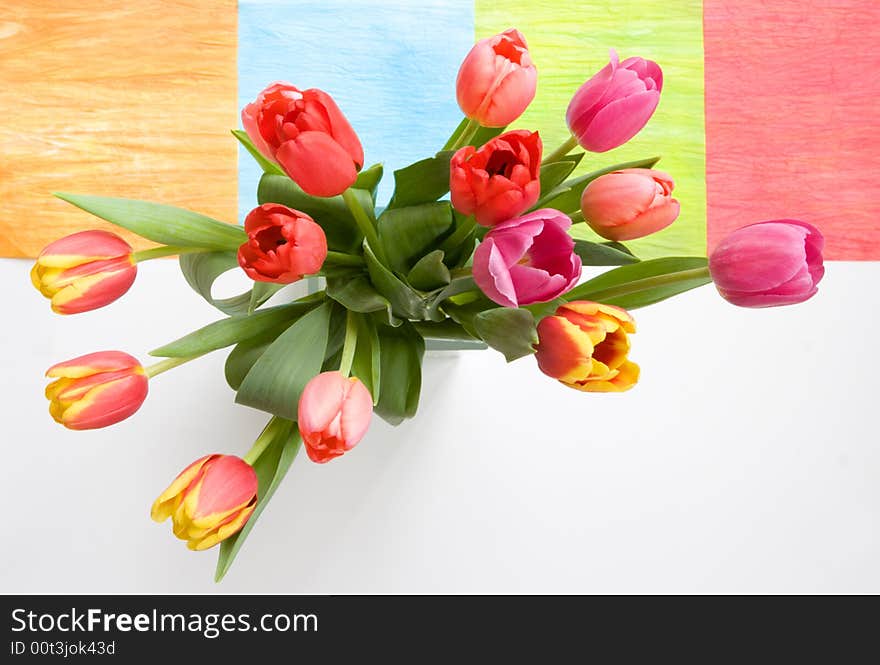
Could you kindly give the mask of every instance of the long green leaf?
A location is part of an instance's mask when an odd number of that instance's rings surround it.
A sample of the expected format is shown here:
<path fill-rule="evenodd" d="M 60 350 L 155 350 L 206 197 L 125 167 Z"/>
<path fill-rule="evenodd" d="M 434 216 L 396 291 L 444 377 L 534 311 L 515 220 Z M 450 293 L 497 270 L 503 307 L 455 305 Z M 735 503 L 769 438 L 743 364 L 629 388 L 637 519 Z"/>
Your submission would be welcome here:
<path fill-rule="evenodd" d="M 565 180 L 576 167 L 584 156 L 584 153 L 579 153 L 573 156 L 567 157 L 557 162 L 542 165 L 540 169 L 540 192 L 545 193 L 551 192 Z"/>
<path fill-rule="evenodd" d="M 423 298 L 414 290 L 379 262 L 368 246 L 364 247 L 364 255 L 371 282 L 375 289 L 391 303 L 393 313 L 400 318 L 421 320 L 425 317 L 426 309 Z"/>
<path fill-rule="evenodd" d="M 224 368 L 225 379 L 232 390 L 237 391 L 249 371 L 270 345 L 286 330 L 295 322 L 291 320 L 272 328 L 268 328 L 261 333 L 238 342 L 227 357 Z"/>
<path fill-rule="evenodd" d="M 535 319 L 532 313 L 527 309 L 506 308 L 502 307 L 482 312 L 476 315 L 474 319 L 474 326 L 478 334 L 488 345 L 502 353 L 508 362 L 536 352 L 532 346 L 538 342 Z"/>
<path fill-rule="evenodd" d="M 443 288 L 451 282 L 451 276 L 449 270 L 443 261 L 445 252 L 438 249 L 424 255 L 414 265 L 407 275 L 407 282 L 417 289 L 424 291 L 430 291 Z"/>
<path fill-rule="evenodd" d="M 130 199 L 103 197 L 58 192 L 54 195 L 94 215 L 157 243 L 185 247 L 197 247 L 215 250 L 236 250 L 247 238 L 241 227 L 219 221 L 192 211 L 157 203 Z"/>
<path fill-rule="evenodd" d="M 160 357 L 178 357 L 182 358 L 197 356 L 225 347 L 255 336 L 286 321 L 292 321 L 314 307 L 316 303 L 292 303 L 258 311 L 251 315 L 238 315 L 216 321 L 177 340 L 151 351 L 150 355 Z"/>
<path fill-rule="evenodd" d="M 285 174 L 282 168 L 277 164 L 271 161 L 262 155 L 250 139 L 246 132 L 242 130 L 230 130 L 233 135 L 253 158 L 265 173 L 284 176 Z"/>
<path fill-rule="evenodd" d="M 431 157 L 421 160 L 403 168 L 394 171 L 395 189 L 387 209 L 400 208 L 436 201 L 449 191 L 449 164 L 453 151 L 442 151 Z"/>
<path fill-rule="evenodd" d="M 592 266 L 614 266 L 638 263 L 639 259 L 627 251 L 623 251 L 622 246 L 617 243 L 598 243 L 582 240 L 576 240 L 575 243 L 574 251 L 582 260 L 583 265 Z"/>
<path fill-rule="evenodd" d="M 352 375 L 360 379 L 372 395 L 374 405 L 378 402 L 380 394 L 381 370 L 381 359 L 378 334 L 375 325 L 369 316 L 357 316 L 357 343 L 352 366 Z"/>
<path fill-rule="evenodd" d="M 256 461 L 253 466 L 258 478 L 258 501 L 253 513 L 240 531 L 236 534 L 221 542 L 215 574 L 215 582 L 220 582 L 228 571 L 249 534 L 254 527 L 259 517 L 268 504 L 289 469 L 301 446 L 302 441 L 298 430 L 294 423 L 286 420 L 275 420 L 276 426 L 270 420 L 270 425 L 275 427 L 273 440 Z"/>
<path fill-rule="evenodd" d="M 424 340 L 409 322 L 405 322 L 398 329 L 380 325 L 378 332 L 381 359 L 379 400 L 375 408 L 377 414 L 392 425 L 397 425 L 405 419 L 413 417 L 417 411 L 421 384 L 421 366 L 425 345 Z"/>
<path fill-rule="evenodd" d="M 231 298 L 215 299 L 212 295 L 212 285 L 218 277 L 229 270 L 240 269 L 235 251 L 184 254 L 179 257 L 179 264 L 188 284 L 209 303 L 227 315 L 240 315 L 249 313 L 252 305 L 258 306 L 267 300 L 285 285 L 279 284 L 268 284 L 259 287 L 259 296 L 252 300 L 252 290 Z"/>
<path fill-rule="evenodd" d="M 384 167 L 382 163 L 377 163 L 361 171 L 358 175 L 353 187 L 367 191 L 370 195 L 375 206 L 378 186 L 383 176 L 384 171 Z"/>
<path fill-rule="evenodd" d="M 385 210 L 378 219 L 378 233 L 392 269 L 404 275 L 427 253 L 438 247 L 442 240 L 452 232 L 454 224 L 451 206 L 444 201 Z"/>
<path fill-rule="evenodd" d="M 398 326 L 400 321 L 392 312 L 391 303 L 375 289 L 366 275 L 361 272 L 353 271 L 352 272 L 327 278 L 326 295 L 350 310 L 361 313 L 383 312 L 388 325 Z"/>
<path fill-rule="evenodd" d="M 667 257 L 619 267 L 602 274 L 574 288 L 563 296 L 566 301 L 581 300 L 590 300 L 619 306 L 628 309 L 634 309 L 655 303 L 688 290 L 704 285 L 712 281 L 708 271 L 708 260 L 704 257 Z"/>
<path fill-rule="evenodd" d="M 481 126 L 467 144 L 478 148 L 488 141 L 504 132 L 507 127 L 485 127 Z M 444 147 L 444 150 L 449 150 L 457 141 L 459 137 L 468 125 L 468 118 L 463 118 L 450 137 Z"/>
<path fill-rule="evenodd" d="M 242 382 L 236 397 L 236 402 L 293 420 L 297 419 L 297 409 L 300 395 L 307 382 L 320 372 L 328 340 L 331 307 L 330 303 L 325 303 L 301 317 L 269 346 L 252 367 Z"/>

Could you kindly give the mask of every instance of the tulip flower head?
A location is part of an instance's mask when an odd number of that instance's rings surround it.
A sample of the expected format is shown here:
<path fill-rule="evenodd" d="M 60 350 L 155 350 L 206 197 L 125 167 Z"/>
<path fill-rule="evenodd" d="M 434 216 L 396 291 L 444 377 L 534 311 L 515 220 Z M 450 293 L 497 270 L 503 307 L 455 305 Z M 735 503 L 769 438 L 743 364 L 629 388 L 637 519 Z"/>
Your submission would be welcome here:
<path fill-rule="evenodd" d="M 474 215 L 477 222 L 485 226 L 492 226 L 516 216 L 534 205 L 540 194 L 540 182 L 539 178 L 542 148 L 542 144 L 538 133 L 520 130 L 504 133 L 492 139 L 478 149 L 468 145 L 460 149 L 453 155 L 450 164 L 450 188 L 452 205 L 458 211 L 466 215 Z"/>
<path fill-rule="evenodd" d="M 301 395 L 298 407 L 298 425 L 309 458 L 316 463 L 325 463 L 354 448 L 366 433 L 372 416 L 373 402 L 370 393 L 360 380 L 354 377 L 349 378 L 337 371 L 320 373 L 308 382 Z"/>
<path fill-rule="evenodd" d="M 628 390 L 638 381 L 640 367 L 627 359 L 630 346 L 628 334 L 635 332 L 635 322 L 629 313 L 618 307 L 587 301 L 573 301 L 559 307 L 554 315 L 546 317 L 540 321 L 537 328 L 539 341 L 535 348 L 538 365 L 542 372 L 568 386 L 585 392 L 620 392 Z"/>
<path fill-rule="evenodd" d="M 532 60 L 524 37 L 518 30 L 511 28 L 500 34 L 478 41 L 465 58 L 458 73 L 456 84 L 457 101 L 465 116 L 487 127 L 504 127 L 516 120 L 524 111 L 535 96 L 537 81 L 537 72 Z"/>
<path fill-rule="evenodd" d="M 709 261 L 709 269 L 719 294 L 734 305 L 756 308 L 795 304 L 807 300 L 817 292 L 817 286 L 824 275 L 823 255 L 824 237 L 816 227 L 798 220 L 782 219 L 751 224 L 736 230 L 723 239 L 711 254 Z"/>
<path fill-rule="evenodd" d="M 240 458 L 230 455 L 212 454 L 199 459 L 182 471 L 172 483 L 153 503 L 150 515 L 154 521 L 162 522 L 171 517 L 173 524 L 173 533 L 180 539 L 186 541 L 190 550 L 206 550 L 238 532 L 244 525 L 254 510 L 257 502 L 258 479 L 254 469 Z"/>
<path fill-rule="evenodd" d="M 137 269 L 132 256 L 132 248 L 121 237 L 107 231 L 91 230 L 69 235 L 50 244 L 40 253 L 31 272 L 32 283 L 46 297 L 50 299 L 52 309 L 59 314 L 73 314 L 100 308 L 112 302 L 127 292 L 135 280 Z"/>
<path fill-rule="evenodd" d="M 662 171 L 636 168 L 613 172 L 599 177 L 586 187 L 581 198 L 581 208 L 585 221 L 598 235 L 613 241 L 631 240 L 652 234 L 670 225 L 679 216 L 680 204 L 671 196 L 674 186 L 673 178 Z"/>
<path fill-rule="evenodd" d="M 285 284 L 300 280 L 305 275 L 316 273 L 321 269 L 328 252 L 327 241 L 324 231 L 309 215 L 279 204 L 267 203 L 252 210 L 246 218 L 244 227 L 249 239 L 239 247 L 238 263 L 252 280 Z"/>
<path fill-rule="evenodd" d="M 78 430 L 102 428 L 124 420 L 137 411 L 145 400 L 148 392 L 148 379 L 144 370 L 136 358 L 119 351 L 103 351 L 86 355 L 55 365 L 47 370 L 46 376 L 57 379 L 47 386 L 45 393 L 50 402 L 49 412 L 55 420 L 69 429 Z"/>
<path fill-rule="evenodd" d="M 356 181 L 357 173 L 364 164 L 363 148 L 355 132 L 330 95 L 318 89 L 300 90 L 287 82 L 276 82 L 261 91 L 254 102 L 247 105 L 242 112 L 242 123 L 250 139 L 261 154 L 280 165 L 287 175 L 307 193 L 313 196 L 328 197 L 340 194 Z"/>
<path fill-rule="evenodd" d="M 658 105 L 663 82 L 661 69 L 655 62 L 638 57 L 631 57 L 620 63 L 616 52 L 612 48 L 609 64 L 580 87 L 573 97 L 567 109 L 566 120 L 571 133 L 585 150 L 599 153 L 608 151 L 625 143 L 638 133 L 647 123 Z"/>
<path fill-rule="evenodd" d="M 499 224 L 489 231 L 475 251 L 472 271 L 476 283 L 489 298 L 502 306 L 511 307 L 552 300 L 574 286 L 580 277 L 582 264 L 579 256 L 573 252 L 574 242 L 567 232 L 572 223 L 568 216 L 555 209 L 541 209 Z"/>

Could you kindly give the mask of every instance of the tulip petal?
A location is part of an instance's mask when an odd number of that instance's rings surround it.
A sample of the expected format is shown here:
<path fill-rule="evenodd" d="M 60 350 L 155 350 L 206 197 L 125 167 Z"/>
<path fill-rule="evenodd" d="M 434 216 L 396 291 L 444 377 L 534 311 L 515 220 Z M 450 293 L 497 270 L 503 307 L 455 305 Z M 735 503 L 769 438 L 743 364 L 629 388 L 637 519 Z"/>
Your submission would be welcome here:
<path fill-rule="evenodd" d="M 176 509 L 175 500 L 181 492 L 188 488 L 199 475 L 203 466 L 210 460 L 219 456 L 217 455 L 206 455 L 187 466 L 163 492 L 156 499 L 151 509 L 151 517 L 154 521 L 161 522 L 168 518 Z"/>
<path fill-rule="evenodd" d="M 364 153 L 360 140 L 347 119 L 339 108 L 335 101 L 330 95 L 319 89 L 310 89 L 303 92 L 306 99 L 314 99 L 322 106 L 330 125 L 330 132 L 333 138 L 346 152 L 355 163 L 358 170 L 364 165 Z"/>
<path fill-rule="evenodd" d="M 580 144 L 587 150 L 598 153 L 605 152 L 621 145 L 631 139 L 647 124 L 659 103 L 660 91 L 647 91 L 613 101 L 598 111 L 580 137 Z"/>
<path fill-rule="evenodd" d="M 613 79 L 616 70 L 618 66 L 618 55 L 612 48 L 610 52 L 610 61 L 606 66 L 582 85 L 575 93 L 570 102 L 566 112 L 566 122 L 572 134 L 579 137 L 587 127 L 597 111 L 596 106 L 604 96 Z"/>
<path fill-rule="evenodd" d="M 309 131 L 301 133 L 294 139 L 283 143 L 278 150 L 276 156 L 278 161 L 287 174 L 308 194 L 313 196 L 328 197 L 339 195 L 356 181 L 357 173 L 352 158 L 341 145 L 326 133 Z"/>
<path fill-rule="evenodd" d="M 484 240 L 477 248 L 474 254 L 473 265 L 473 274 L 475 281 L 481 290 L 493 301 L 503 306 L 510 307 L 518 307 L 517 293 L 513 283 L 508 265 L 496 244 L 495 239 L 490 238 Z"/>
<path fill-rule="evenodd" d="M 536 357 L 540 370 L 551 377 L 567 383 L 584 380 L 590 375 L 592 368 L 593 343 L 588 334 L 579 327 L 561 316 L 548 316 L 540 321 L 537 328 L 540 341 L 536 349 Z"/>
<path fill-rule="evenodd" d="M 732 292 L 765 292 L 792 279 L 806 262 L 806 252 L 805 239 L 809 230 L 785 223 L 767 222 L 738 229 L 724 239 L 711 255 L 709 264 L 717 289 Z M 748 270 L 741 267 L 748 266 Z"/>
<path fill-rule="evenodd" d="M 116 423 L 130 416 L 140 408 L 146 398 L 148 390 L 148 380 L 144 375 L 133 374 L 120 379 L 103 383 L 93 388 L 63 412 L 61 419 L 62 424 L 70 429 L 81 430 L 102 428 Z"/>
<path fill-rule="evenodd" d="M 345 399 L 341 414 L 341 434 L 346 450 L 352 449 L 365 435 L 369 427 L 373 410 L 372 397 L 362 382 L 355 378 L 347 379 L 350 387 Z"/>
<path fill-rule="evenodd" d="M 102 372 L 129 369 L 140 367 L 139 361 L 129 354 L 118 351 L 102 351 L 81 356 L 52 366 L 46 372 L 46 377 L 58 378 L 62 377 L 71 378 L 78 378 Z"/>

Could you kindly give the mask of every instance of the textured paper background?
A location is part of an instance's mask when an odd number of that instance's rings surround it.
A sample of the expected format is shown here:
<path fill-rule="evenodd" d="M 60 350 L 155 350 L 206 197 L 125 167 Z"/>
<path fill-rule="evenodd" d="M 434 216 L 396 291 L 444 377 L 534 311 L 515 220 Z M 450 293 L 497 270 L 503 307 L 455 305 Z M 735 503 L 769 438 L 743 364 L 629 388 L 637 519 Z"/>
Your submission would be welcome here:
<path fill-rule="evenodd" d="M 55 190 L 153 200 L 189 208 L 225 221 L 235 221 L 237 163 L 235 141 L 227 132 L 236 125 L 236 3 L 232 0 L 161 1 L 87 0 L 72 2 L 49 0 L 17 0 L 0 4 L 0 215 L 0 256 L 34 256 L 50 241 L 78 229 L 102 227 L 103 222 L 51 196 Z"/>

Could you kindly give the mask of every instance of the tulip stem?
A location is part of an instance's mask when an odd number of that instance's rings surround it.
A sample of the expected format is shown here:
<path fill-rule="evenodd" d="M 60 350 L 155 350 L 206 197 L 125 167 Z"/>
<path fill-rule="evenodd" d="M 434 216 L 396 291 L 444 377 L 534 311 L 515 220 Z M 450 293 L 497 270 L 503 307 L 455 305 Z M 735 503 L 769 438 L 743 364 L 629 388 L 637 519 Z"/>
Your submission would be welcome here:
<path fill-rule="evenodd" d="M 360 267 L 364 265 L 364 261 L 362 257 L 341 252 L 333 251 L 328 251 L 325 262 L 335 265 L 339 265 Z"/>
<path fill-rule="evenodd" d="M 672 284 L 679 282 L 708 278 L 708 282 L 712 280 L 708 266 L 696 268 L 649 277 L 586 293 L 578 294 L 578 299 L 587 299 L 598 302 L 603 302 L 609 299 L 641 292 L 651 288 Z"/>
<path fill-rule="evenodd" d="M 479 121 L 472 119 L 468 119 L 468 121 L 461 133 L 448 149 L 452 151 L 456 151 L 462 147 L 469 144 L 473 139 L 480 127 Z"/>
<path fill-rule="evenodd" d="M 571 218 L 572 224 L 582 223 L 586 220 L 581 209 L 567 215 Z"/>
<path fill-rule="evenodd" d="M 561 145 L 542 161 L 542 165 L 560 161 L 563 158 L 571 152 L 578 144 L 577 138 L 573 136 L 569 136 L 568 140 Z"/>
<path fill-rule="evenodd" d="M 166 371 L 195 359 L 200 356 L 192 356 L 190 357 L 176 357 L 168 358 L 159 362 L 144 368 L 146 374 L 150 379 Z"/>
<path fill-rule="evenodd" d="M 267 424 L 250 449 L 241 459 L 252 466 L 260 456 L 275 439 L 276 433 L 280 427 L 285 425 L 284 421 L 277 417 L 273 417 Z"/>
<path fill-rule="evenodd" d="M 346 377 L 350 376 L 357 344 L 357 333 L 358 329 L 355 311 L 347 310 L 346 327 L 342 353 L 339 370 Z"/>
<path fill-rule="evenodd" d="M 374 222 L 370 219 L 358 200 L 352 189 L 350 188 L 344 191 L 342 195 L 345 202 L 355 220 L 358 227 L 366 239 L 369 246 L 380 262 L 387 266 L 387 259 L 385 255 L 384 249 L 380 242 Z"/>
<path fill-rule="evenodd" d="M 462 244 L 473 232 L 476 227 L 476 222 L 474 216 L 468 216 L 461 224 L 442 244 L 440 248 L 445 254 Z"/>
<path fill-rule="evenodd" d="M 200 247 L 164 246 L 134 252 L 132 255 L 133 264 L 152 259 L 191 253 L 207 252 L 212 250 L 206 248 Z"/>

